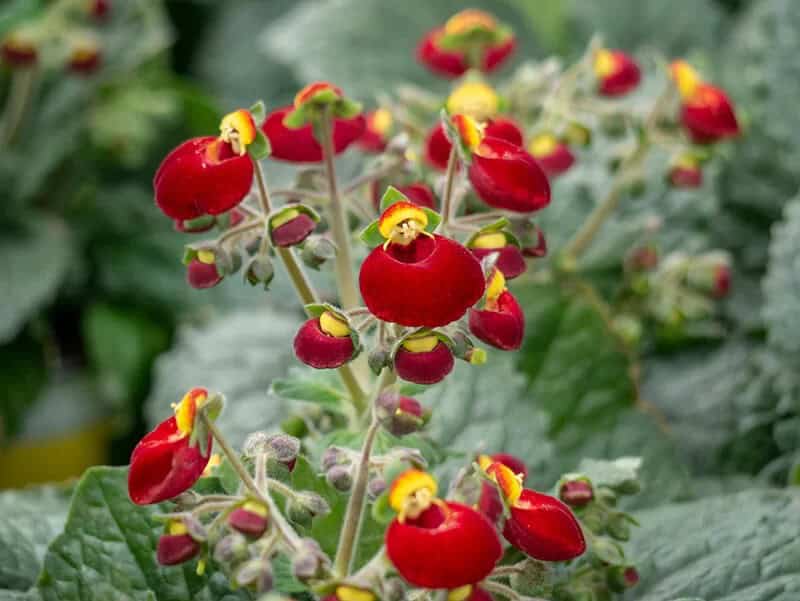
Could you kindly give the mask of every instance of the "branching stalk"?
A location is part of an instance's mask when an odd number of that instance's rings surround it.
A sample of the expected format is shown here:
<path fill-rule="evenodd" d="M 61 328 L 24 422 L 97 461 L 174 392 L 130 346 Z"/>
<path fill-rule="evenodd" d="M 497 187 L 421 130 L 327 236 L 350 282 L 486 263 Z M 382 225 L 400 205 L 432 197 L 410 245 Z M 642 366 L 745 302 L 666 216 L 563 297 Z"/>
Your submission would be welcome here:
<path fill-rule="evenodd" d="M 443 220 L 442 225 L 443 229 L 447 228 L 451 221 L 454 210 L 453 203 L 453 195 L 456 171 L 458 164 L 458 154 L 454 143 L 449 155 L 445 178 L 445 184 L 442 207 Z"/>
<path fill-rule="evenodd" d="M 11 144 L 24 118 L 32 93 L 36 69 L 32 67 L 13 69 L 9 91 L 3 115 L 1 140 L 4 147 Z"/>

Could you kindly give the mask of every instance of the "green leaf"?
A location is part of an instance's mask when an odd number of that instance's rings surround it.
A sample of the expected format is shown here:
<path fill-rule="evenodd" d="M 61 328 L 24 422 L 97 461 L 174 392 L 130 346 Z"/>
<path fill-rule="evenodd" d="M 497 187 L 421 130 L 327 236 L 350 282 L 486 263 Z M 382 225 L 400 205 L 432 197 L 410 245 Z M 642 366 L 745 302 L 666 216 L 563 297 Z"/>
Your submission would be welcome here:
<path fill-rule="evenodd" d="M 247 150 L 250 156 L 255 160 L 260 160 L 268 157 L 271 153 L 272 149 L 269 140 L 260 129 L 259 129 L 253 142 L 249 145 Z"/>
<path fill-rule="evenodd" d="M 246 594 L 230 590 L 223 576 L 217 573 L 201 576 L 196 575 L 193 561 L 183 566 L 165 567 L 157 564 L 155 551 L 158 538 L 164 527 L 152 518 L 167 510 L 166 506 L 136 506 L 127 496 L 127 469 L 96 467 L 89 470 L 77 485 L 64 532 L 53 541 L 44 559 L 44 565 L 38 585 L 44 601 L 81 601 L 113 599 L 131 599 L 155 601 L 184 601 L 188 599 L 207 601 L 246 599 Z"/>
<path fill-rule="evenodd" d="M 61 220 L 42 214 L 33 214 L 26 217 L 30 225 L 21 230 L 6 229 L 0 243 L 0 255 L 4 256 L 0 269 L 0 287 L 4 292 L 3 301 L 0 307 L 0 343 L 7 342 L 17 334 L 25 323 L 53 299 L 70 266 L 73 255 L 72 241 L 69 232 Z"/>
<path fill-rule="evenodd" d="M 374 248 L 383 244 L 386 240 L 380 232 L 377 219 L 365 227 L 359 235 L 359 237 L 369 248 Z"/>
<path fill-rule="evenodd" d="M 283 117 L 283 122 L 282 120 L 284 126 L 290 129 L 297 129 L 302 127 L 308 123 L 309 119 L 304 105 L 299 106 L 301 107 L 296 108 Z"/>
<path fill-rule="evenodd" d="M 296 365 L 292 350 L 292 340 L 300 323 L 299 315 L 263 306 L 260 310 L 233 312 L 202 327 L 186 327 L 178 331 L 174 348 L 159 358 L 156 364 L 153 388 L 145 409 L 149 423 L 155 425 L 171 413 L 170 404 L 178 401 L 190 388 L 201 385 L 225 395 L 229 402 L 216 423 L 233 444 L 241 444 L 247 435 L 257 430 L 277 430 L 288 409 L 286 402 L 267 394 L 274 378 L 285 374 L 289 366 Z"/>
<path fill-rule="evenodd" d="M 0 494 L 0 600 L 5 589 L 16 591 L 26 591 L 35 584 L 48 544 L 62 529 L 66 519 L 71 491 L 68 487 L 45 486 L 19 491 L 7 491 Z"/>
<path fill-rule="evenodd" d="M 273 395 L 290 402 L 306 402 L 316 404 L 337 410 L 341 409 L 342 402 L 348 398 L 347 394 L 339 387 L 340 381 L 334 373 L 328 373 L 317 370 L 295 368 L 290 371 L 290 376 L 286 378 L 278 378 L 273 380 L 270 391 Z"/>
<path fill-rule="evenodd" d="M 29 335 L 22 335 L 10 343 L 0 346 L 0 397 L 0 449 L 19 431 L 28 408 L 33 404 L 46 383 L 47 375 L 44 348 Z"/>
<path fill-rule="evenodd" d="M 143 312 L 104 304 L 93 304 L 84 315 L 83 330 L 84 338 L 91 365 L 96 377 L 101 397 L 120 409 L 127 410 L 132 402 L 140 399 L 146 394 L 151 366 L 156 356 L 168 347 L 170 332 Z"/>
<path fill-rule="evenodd" d="M 428 223 L 425 228 L 425 232 L 431 233 L 436 230 L 436 229 L 441 222 L 442 218 L 440 214 L 433 210 L 428 208 L 423 208 L 423 210 L 426 215 L 428 219 Z"/>
<path fill-rule="evenodd" d="M 346 509 L 348 496 L 335 490 L 322 475 L 318 475 L 309 462 L 303 457 L 299 457 L 292 472 L 292 487 L 296 490 L 309 490 L 320 494 L 329 504 L 331 512 L 324 516 L 315 518 L 309 533 L 313 538 L 319 542 L 321 547 L 332 559 L 335 555 L 341 527 Z M 365 513 L 360 536 L 360 541 L 356 554 L 354 564 L 358 568 L 368 561 L 377 551 L 383 543 L 384 526 L 380 525 L 372 517 L 369 508 Z"/>
<path fill-rule="evenodd" d="M 259 100 L 248 109 L 255 123 L 260 126 L 263 122 L 266 116 L 266 106 L 263 100 Z"/>
<path fill-rule="evenodd" d="M 351 119 L 362 113 L 363 107 L 361 103 L 347 99 L 343 99 L 335 103 L 335 116 L 345 119 Z"/>
<path fill-rule="evenodd" d="M 382 213 L 388 209 L 389 207 L 397 202 L 404 201 L 408 201 L 407 197 L 395 187 L 389 185 L 381 198 L 380 205 L 380 212 Z"/>
<path fill-rule="evenodd" d="M 796 518 L 800 504 L 800 496 L 796 490 L 751 490 L 745 492 L 687 503 L 669 505 L 635 514 L 642 527 L 633 530 L 630 550 L 642 579 L 628 597 L 640 601 L 671 601 L 680 596 L 697 596 L 707 601 L 794 601 L 800 594 L 800 523 Z"/>

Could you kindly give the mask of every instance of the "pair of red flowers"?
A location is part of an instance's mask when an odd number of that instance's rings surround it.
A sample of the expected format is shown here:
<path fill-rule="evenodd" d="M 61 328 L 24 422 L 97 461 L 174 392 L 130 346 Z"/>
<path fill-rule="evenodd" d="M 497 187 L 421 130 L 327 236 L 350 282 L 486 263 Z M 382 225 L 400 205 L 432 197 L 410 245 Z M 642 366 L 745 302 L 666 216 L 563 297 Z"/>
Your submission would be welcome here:
<path fill-rule="evenodd" d="M 405 471 L 393 482 L 388 495 L 390 505 L 398 514 L 387 529 L 385 538 L 387 555 L 402 577 L 412 585 L 432 589 L 455 589 L 468 585 L 477 585 L 490 574 L 504 553 L 496 527 L 504 506 L 508 507 L 508 516 L 501 529 L 504 538 L 512 545 L 531 557 L 544 561 L 566 561 L 582 555 L 586 547 L 581 527 L 569 508 L 558 499 L 521 487 L 526 471 L 523 463 L 507 454 L 481 458 L 482 468 L 494 484 L 485 483 L 478 508 L 437 498 L 437 482 L 430 474 L 416 470 Z"/>

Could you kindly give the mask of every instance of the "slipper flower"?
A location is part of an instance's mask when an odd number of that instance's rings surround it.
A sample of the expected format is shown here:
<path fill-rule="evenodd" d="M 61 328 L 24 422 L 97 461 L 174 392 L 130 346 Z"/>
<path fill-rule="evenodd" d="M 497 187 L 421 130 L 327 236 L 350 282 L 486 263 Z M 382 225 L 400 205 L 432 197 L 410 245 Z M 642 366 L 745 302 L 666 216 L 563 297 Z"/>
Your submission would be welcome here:
<path fill-rule="evenodd" d="M 102 56 L 99 48 L 95 43 L 89 42 L 84 42 L 80 45 L 78 45 L 71 51 L 68 62 L 68 69 L 72 72 L 81 75 L 89 75 L 96 71 L 100 66 L 102 61 Z"/>
<path fill-rule="evenodd" d="M 503 513 L 503 502 L 496 487 L 490 483 L 482 482 L 481 491 L 478 503 L 478 509 L 482 513 L 493 523 L 497 523 Z M 505 453 L 498 453 L 491 455 L 480 455 L 478 458 L 478 465 L 485 471 L 493 462 L 498 462 L 503 464 L 513 471 L 523 483 L 528 473 L 527 467 L 522 460 L 512 455 Z"/>
<path fill-rule="evenodd" d="M 200 553 L 201 547 L 201 543 L 193 538 L 184 523 L 178 520 L 171 520 L 168 524 L 166 533 L 160 536 L 158 540 L 156 553 L 157 557 L 157 561 L 160 565 L 169 566 L 181 564 L 195 557 Z"/>
<path fill-rule="evenodd" d="M 535 559 L 543 561 L 566 561 L 582 555 L 586 549 L 586 543 L 579 523 L 566 504 L 554 497 L 523 488 L 520 477 L 513 470 L 502 463 L 496 461 L 486 469 L 487 474 L 496 482 L 510 511 L 510 517 L 506 520 L 502 535 L 515 547 Z"/>
<path fill-rule="evenodd" d="M 187 281 L 192 288 L 199 289 L 206 289 L 214 287 L 223 280 L 223 276 L 220 274 L 216 264 L 216 256 L 213 250 L 200 250 L 196 255 L 187 265 Z"/>
<path fill-rule="evenodd" d="M 424 152 L 425 161 L 431 166 L 441 171 L 446 169 L 452 145 L 445 132 L 443 124 L 439 122 L 431 129 L 426 138 Z M 484 136 L 498 138 L 519 146 L 523 145 L 523 134 L 520 128 L 513 120 L 503 117 L 498 117 L 488 121 L 484 127 Z"/>
<path fill-rule="evenodd" d="M 407 326 L 437 327 L 456 321 L 482 296 L 485 285 L 480 263 L 470 252 L 455 240 L 428 232 L 431 216 L 439 217 L 410 202 L 400 194 L 402 199 L 385 209 L 377 222 L 377 231 L 385 242 L 373 249 L 361 266 L 359 281 L 362 296 L 371 313 L 382 320 Z"/>
<path fill-rule="evenodd" d="M 477 195 L 491 207 L 518 212 L 530 212 L 538 210 L 548 205 L 550 201 L 550 187 L 546 176 L 533 157 L 521 147 L 504 140 L 487 136 L 469 116 L 455 115 L 452 119 L 460 134 L 464 145 L 468 147 L 472 155 L 468 175 Z"/>
<path fill-rule="evenodd" d="M 384 108 L 379 108 L 366 115 L 366 123 L 364 131 L 360 138 L 355 143 L 362 151 L 370 153 L 379 153 L 385 150 L 391 133 L 393 122 L 393 118 L 391 112 Z"/>
<path fill-rule="evenodd" d="M 256 139 L 257 131 L 253 118 L 247 110 L 240 109 L 222 118 L 220 137 L 202 137 L 189 139 L 169 153 L 158 169 L 153 181 L 156 205 L 171 219 L 190 220 L 206 215 L 218 215 L 234 208 L 249 192 L 252 184 L 254 167 L 251 159 L 246 153 L 246 147 Z"/>
<path fill-rule="evenodd" d="M 38 56 L 38 49 L 34 40 L 19 32 L 11 32 L 2 42 L 0 46 L 0 55 L 4 63 L 10 67 L 28 67 L 33 65 L 37 62 Z"/>
<path fill-rule="evenodd" d="M 206 446 L 207 452 L 203 454 L 199 445 L 190 446 L 190 440 L 195 420 L 196 411 L 208 401 L 208 391 L 203 388 L 192 388 L 175 407 L 175 414 L 161 423 L 138 443 L 131 456 L 128 483 L 129 496 L 135 504 L 142 505 L 157 503 L 173 498 L 192 487 L 202 474 L 211 457 L 212 437 L 209 432 Z"/>
<path fill-rule="evenodd" d="M 388 527 L 385 537 L 387 555 L 401 576 L 412 585 L 430 589 L 454 589 L 479 582 L 488 576 L 502 556 L 502 548 L 494 526 L 476 510 L 463 504 L 441 500 L 436 497 L 437 483 L 428 473 L 413 469 L 402 473 L 394 482 L 389 490 L 389 504 L 398 514 Z"/>
<path fill-rule="evenodd" d="M 494 71 L 508 58 L 515 48 L 516 40 L 511 30 L 498 22 L 490 14 L 474 9 L 468 9 L 458 13 L 450 18 L 443 27 L 438 27 L 428 32 L 419 43 L 416 52 L 417 60 L 434 73 L 441 76 L 451 78 L 461 76 L 471 67 L 487 73 Z"/>
<path fill-rule="evenodd" d="M 228 525 L 235 530 L 243 534 L 256 538 L 260 537 L 266 530 L 268 525 L 268 510 L 266 506 L 258 501 L 248 500 L 230 513 L 227 519 Z"/>
<path fill-rule="evenodd" d="M 303 163 L 317 163 L 323 160 L 322 147 L 314 135 L 312 122 L 308 121 L 298 127 L 290 127 L 286 122 L 289 117 L 309 106 L 313 109 L 321 103 L 344 103 L 345 99 L 341 89 L 326 82 L 319 82 L 308 85 L 295 96 L 294 104 L 277 109 L 268 115 L 260 128 L 269 140 L 271 147 L 271 157 L 278 160 Z M 362 136 L 366 127 L 366 118 L 361 114 L 346 118 L 335 115 L 334 109 L 333 130 L 332 135 L 335 154 L 339 154 Z"/>
<path fill-rule="evenodd" d="M 598 93 L 604 96 L 612 97 L 624 95 L 635 89 L 640 82 L 641 74 L 638 64 L 628 55 L 621 51 L 602 48 L 595 53 L 593 67 L 598 83 Z"/>
<path fill-rule="evenodd" d="M 394 356 L 394 365 L 396 373 L 401 379 L 419 384 L 433 384 L 442 380 L 452 371 L 454 364 L 454 357 L 451 348 L 434 334 L 429 332 L 423 332 L 406 338 L 401 344 Z"/>
<path fill-rule="evenodd" d="M 327 369 L 336 368 L 350 361 L 357 354 L 358 348 L 353 339 L 353 333 L 346 321 L 340 316 L 327 309 L 318 317 L 311 318 L 300 327 L 294 339 L 294 352 L 298 359 L 307 365 L 317 369 Z"/>
<path fill-rule="evenodd" d="M 697 71 L 683 60 L 673 61 L 670 67 L 671 75 L 677 86 L 682 100 L 680 119 L 693 142 L 700 144 L 706 144 L 737 136 L 740 130 L 732 104 L 725 92 L 719 88 L 704 82 Z"/>
<path fill-rule="evenodd" d="M 553 177 L 557 176 L 569 170 L 575 161 L 575 157 L 567 145 L 550 133 L 543 133 L 534 137 L 531 141 L 528 148 L 530 153 L 548 176 Z"/>
<path fill-rule="evenodd" d="M 667 176 L 667 180 L 673 187 L 678 188 L 690 189 L 700 187 L 703 182 L 703 172 L 699 162 L 692 156 L 688 154 L 680 157 L 673 163 Z"/>
<path fill-rule="evenodd" d="M 505 279 L 501 271 L 495 268 L 489 279 L 485 296 L 485 304 L 483 309 L 469 309 L 469 329 L 478 339 L 500 350 L 515 350 L 520 348 L 524 335 L 524 315 L 516 299 L 505 287 Z"/>
<path fill-rule="evenodd" d="M 500 231 L 492 231 L 478 234 L 467 241 L 467 246 L 474 255 L 480 260 L 493 253 L 497 253 L 495 267 L 502 272 L 506 279 L 513 279 L 525 272 L 527 266 L 522 251 L 517 243 L 512 240 L 506 232 Z"/>

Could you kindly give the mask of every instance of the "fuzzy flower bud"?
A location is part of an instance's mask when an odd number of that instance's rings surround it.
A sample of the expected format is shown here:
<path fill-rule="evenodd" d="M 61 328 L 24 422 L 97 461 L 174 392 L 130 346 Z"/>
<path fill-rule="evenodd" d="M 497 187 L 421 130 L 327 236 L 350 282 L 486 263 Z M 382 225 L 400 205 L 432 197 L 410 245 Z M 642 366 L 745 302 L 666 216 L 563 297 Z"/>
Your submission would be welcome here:
<path fill-rule="evenodd" d="M 584 506 L 594 499 L 594 494 L 591 482 L 585 479 L 576 479 L 567 481 L 561 484 L 559 491 L 559 498 L 568 505 L 572 507 L 580 507 Z"/>
<path fill-rule="evenodd" d="M 350 490 L 353 480 L 351 470 L 350 468 L 340 465 L 335 465 L 325 472 L 326 481 L 337 490 L 341 492 L 346 492 Z"/>

